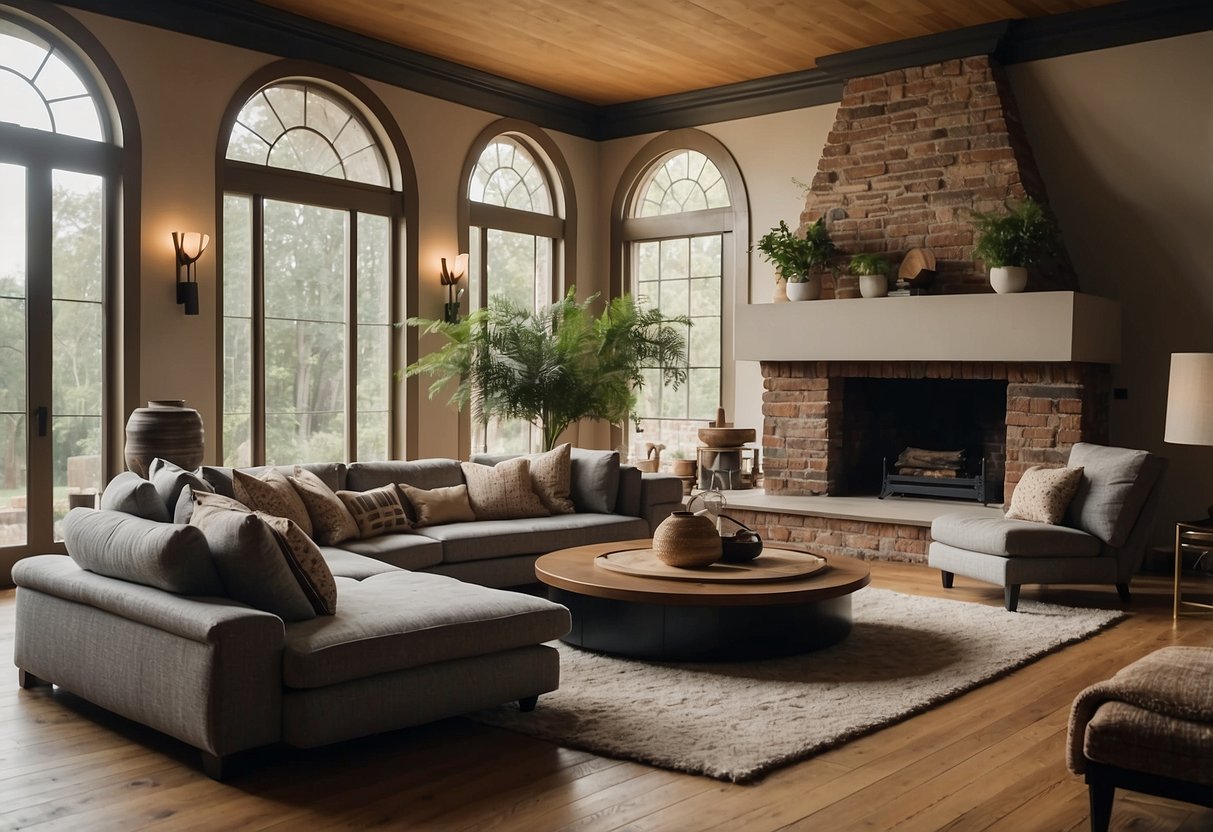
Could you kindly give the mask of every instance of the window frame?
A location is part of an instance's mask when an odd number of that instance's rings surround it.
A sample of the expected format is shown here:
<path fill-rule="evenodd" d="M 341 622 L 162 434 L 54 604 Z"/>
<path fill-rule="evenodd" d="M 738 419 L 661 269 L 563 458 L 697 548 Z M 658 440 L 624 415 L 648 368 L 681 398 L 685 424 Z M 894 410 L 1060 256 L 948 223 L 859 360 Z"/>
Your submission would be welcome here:
<path fill-rule="evenodd" d="M 720 390 L 720 403 L 731 410 L 736 396 L 736 361 L 733 348 L 736 306 L 748 302 L 750 225 L 747 189 L 736 160 L 722 142 L 701 130 L 686 128 L 667 132 L 649 141 L 635 155 L 621 174 L 612 205 L 610 259 L 610 296 L 615 297 L 634 290 L 636 279 L 633 270 L 632 247 L 637 243 L 714 234 L 722 235 Z M 647 217 L 633 216 L 634 208 L 643 197 L 642 191 L 655 167 L 663 163 L 667 156 L 682 149 L 700 152 L 713 163 L 725 181 L 731 206 Z M 628 427 L 624 425 L 611 425 L 611 441 L 614 448 L 623 445 Z"/>
<path fill-rule="evenodd" d="M 385 105 L 366 85 L 344 72 L 308 62 L 288 60 L 271 64 L 249 78 L 235 93 L 224 116 L 216 145 L 216 253 L 217 262 L 216 319 L 216 412 L 220 427 L 212 432 L 216 457 L 223 461 L 224 368 L 223 236 L 225 195 L 251 198 L 252 296 L 250 314 L 252 350 L 250 412 L 251 434 L 250 465 L 264 465 L 266 416 L 264 333 L 265 319 L 263 256 L 264 229 L 263 204 L 266 199 L 344 211 L 351 214 L 347 240 L 349 265 L 345 279 L 345 456 L 352 460 L 357 454 L 357 378 L 355 370 L 358 328 L 356 287 L 357 229 L 354 214 L 387 216 L 390 228 L 388 321 L 396 322 L 417 314 L 415 258 L 406 256 L 406 246 L 417 237 L 417 191 L 414 167 L 402 134 Z M 377 141 L 388 167 L 389 183 L 386 187 L 225 158 L 228 144 L 240 111 L 252 97 L 265 88 L 290 82 L 322 87 L 359 115 Z M 417 359 L 419 339 L 414 331 L 393 327 L 390 334 L 388 458 L 412 457 L 418 452 L 417 379 L 396 382 L 394 372 Z"/>

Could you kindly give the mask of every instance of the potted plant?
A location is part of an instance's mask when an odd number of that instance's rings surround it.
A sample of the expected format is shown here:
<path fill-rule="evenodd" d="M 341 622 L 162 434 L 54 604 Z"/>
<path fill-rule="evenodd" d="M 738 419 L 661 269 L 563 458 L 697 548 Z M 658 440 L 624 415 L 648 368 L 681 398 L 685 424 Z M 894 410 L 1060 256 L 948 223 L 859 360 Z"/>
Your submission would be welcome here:
<path fill-rule="evenodd" d="M 784 220 L 762 237 L 752 247 L 758 250 L 764 259 L 775 266 L 778 278 L 786 281 L 787 296 L 791 300 L 812 300 L 820 296 L 821 288 L 820 271 L 828 266 L 835 251 L 823 217 L 805 227 L 805 235 L 801 237 L 792 232 Z"/>
<path fill-rule="evenodd" d="M 434 379 L 428 391 L 431 399 L 451 381 L 456 385 L 449 401 L 461 410 L 471 404 L 473 418 L 483 424 L 492 419 L 524 419 L 540 429 L 545 451 L 554 447 L 561 432 L 581 419 L 594 418 L 616 423 L 635 417 L 637 391 L 643 386 L 645 370 L 659 369 L 663 382 L 676 388 L 688 378 L 685 330 L 692 323 L 684 316 L 665 316 L 657 309 L 642 309 L 626 294 L 610 301 L 599 316 L 591 310 L 597 294 L 578 304 L 573 287 L 562 300 L 536 311 L 495 296 L 487 308 L 476 310 L 458 323 L 412 317 L 406 324 L 446 338 L 448 343 L 405 368 L 404 377 L 426 374 Z"/>
<path fill-rule="evenodd" d="M 1007 212 L 973 213 L 973 223 L 977 233 L 973 257 L 983 262 L 990 270 L 991 285 L 997 293 L 1023 292 L 1027 283 L 1028 269 L 1048 262 L 1057 257 L 1061 249 L 1060 234 L 1055 220 L 1042 205 L 1029 197 L 1019 202 L 1007 203 Z"/>
<path fill-rule="evenodd" d="M 686 453 L 682 448 L 677 448 L 671 454 L 672 459 L 671 468 L 671 472 L 676 476 L 686 478 L 695 476 L 696 463 L 695 459 L 688 458 Z"/>
<path fill-rule="evenodd" d="M 891 266 L 888 261 L 883 255 L 868 253 L 861 253 L 852 256 L 849 266 L 850 273 L 859 277 L 859 284 L 861 296 L 865 298 L 884 297 L 888 292 L 888 283 L 887 276 Z"/>

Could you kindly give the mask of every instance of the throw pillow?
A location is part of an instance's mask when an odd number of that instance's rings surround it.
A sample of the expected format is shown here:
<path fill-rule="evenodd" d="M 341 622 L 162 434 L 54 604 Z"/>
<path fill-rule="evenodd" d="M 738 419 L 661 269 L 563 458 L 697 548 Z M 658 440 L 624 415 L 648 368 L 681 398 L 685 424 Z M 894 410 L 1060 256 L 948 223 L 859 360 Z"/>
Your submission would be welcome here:
<path fill-rule="evenodd" d="M 299 526 L 289 519 L 260 512 L 255 512 L 275 534 L 283 557 L 318 615 L 332 615 L 336 613 L 337 591 L 333 575 L 317 546 Z"/>
<path fill-rule="evenodd" d="M 238 470 L 233 471 L 233 486 L 235 498 L 251 509 L 292 520 L 309 536 L 314 532 L 307 509 L 299 495 L 285 475 L 274 469 L 269 469 L 258 478 Z"/>
<path fill-rule="evenodd" d="M 613 513 L 616 507 L 620 483 L 620 459 L 618 451 L 594 451 L 577 448 L 572 450 L 571 477 L 571 498 L 578 512 Z"/>
<path fill-rule="evenodd" d="M 185 470 L 176 464 L 156 457 L 149 466 L 148 478 L 152 483 L 166 508 L 166 512 L 171 516 L 174 514 L 181 491 L 188 485 L 195 491 L 209 492 L 214 490 L 204 480 L 198 472 Z"/>
<path fill-rule="evenodd" d="M 392 532 L 405 531 L 411 529 L 411 524 L 405 512 L 395 485 L 391 484 L 366 491 L 338 491 L 337 495 L 355 520 L 361 538 L 368 538 Z"/>
<path fill-rule="evenodd" d="M 460 463 L 466 482 L 469 502 L 477 520 L 498 520 L 546 516 L 550 513 L 532 489 L 528 458 L 520 457 L 491 466 L 468 462 Z"/>
<path fill-rule="evenodd" d="M 477 519 L 468 500 L 467 485 L 460 485 L 426 490 L 400 483 L 398 487 L 411 506 L 415 519 L 414 527 L 432 526 L 441 524 L 473 521 Z"/>
<path fill-rule="evenodd" d="M 125 471 L 116 476 L 105 488 L 101 495 L 99 507 L 104 510 L 112 510 L 159 522 L 169 522 L 170 518 L 167 508 L 152 482 L 131 471 Z"/>
<path fill-rule="evenodd" d="M 191 525 L 201 529 L 209 545 L 215 567 L 229 597 L 252 607 L 272 613 L 289 622 L 312 619 L 317 615 L 317 606 L 312 599 L 327 596 L 324 586 L 304 588 L 308 573 L 322 574 L 321 568 L 328 570 L 317 550 L 305 554 L 304 558 L 319 557 L 320 563 L 300 564 L 291 548 L 280 541 L 281 534 L 267 522 L 268 515 L 254 513 L 230 498 L 219 495 L 196 493 Z M 335 590 L 331 596 L 335 604 Z"/>
<path fill-rule="evenodd" d="M 287 478 L 304 504 L 312 523 L 314 540 L 321 545 L 334 545 L 359 536 L 359 526 L 344 503 L 320 477 L 300 466 L 295 466 L 294 475 Z"/>
<path fill-rule="evenodd" d="M 574 513 L 575 508 L 570 497 L 571 479 L 571 447 L 567 442 L 545 453 L 529 455 L 528 459 L 532 489 L 551 515 Z"/>
<path fill-rule="evenodd" d="M 225 594 L 205 536 L 198 528 L 160 522 L 117 511 L 76 508 L 69 512 L 64 523 L 64 540 L 69 555 L 81 568 L 101 575 L 157 588 L 167 592 L 185 595 L 221 596 Z"/>
<path fill-rule="evenodd" d="M 1061 521 L 1083 477 L 1083 468 L 1047 468 L 1034 465 L 1024 473 L 1013 491 L 1010 507 L 1006 514 L 1006 519 L 1016 519 L 1055 525 Z"/>

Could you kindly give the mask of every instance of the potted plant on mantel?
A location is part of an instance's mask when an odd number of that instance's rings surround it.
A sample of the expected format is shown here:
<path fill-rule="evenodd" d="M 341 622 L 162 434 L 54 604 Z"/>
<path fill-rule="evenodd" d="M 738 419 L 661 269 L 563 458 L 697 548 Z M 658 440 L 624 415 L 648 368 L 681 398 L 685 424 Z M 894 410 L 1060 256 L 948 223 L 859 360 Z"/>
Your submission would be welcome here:
<path fill-rule="evenodd" d="M 998 293 L 1022 292 L 1027 287 L 1028 269 L 1046 263 L 1057 257 L 1061 248 L 1060 235 L 1055 218 L 1041 205 L 1029 196 L 1022 201 L 1007 203 L 1007 213 L 973 213 L 973 223 L 977 233 L 973 256 L 990 268 L 991 287 Z"/>
<path fill-rule="evenodd" d="M 862 253 L 852 256 L 849 266 L 849 270 L 851 274 L 859 277 L 859 285 L 861 296 L 866 298 L 885 297 L 888 292 L 888 283 L 887 276 L 891 266 L 888 261 L 883 255 L 868 253 Z"/>
<path fill-rule="evenodd" d="M 789 300 L 812 300 L 818 298 L 821 292 L 821 271 L 827 267 L 835 252 L 835 247 L 830 239 L 823 217 L 805 227 L 805 236 L 799 237 L 782 221 L 759 239 L 753 248 L 758 250 L 764 259 L 776 267 L 777 279 L 786 281 L 786 292 Z"/>

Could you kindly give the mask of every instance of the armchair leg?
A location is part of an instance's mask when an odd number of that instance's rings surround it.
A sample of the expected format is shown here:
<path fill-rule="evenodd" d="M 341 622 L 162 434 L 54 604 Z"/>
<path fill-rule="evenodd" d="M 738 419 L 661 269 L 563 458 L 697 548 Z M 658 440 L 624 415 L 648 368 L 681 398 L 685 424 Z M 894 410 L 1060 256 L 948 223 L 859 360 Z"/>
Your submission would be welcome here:
<path fill-rule="evenodd" d="M 31 689 L 37 687 L 49 686 L 51 683 L 38 677 L 22 668 L 18 668 L 19 684 L 22 689 Z"/>
<path fill-rule="evenodd" d="M 205 751 L 200 751 L 201 767 L 204 773 L 210 778 L 221 783 L 225 778 L 225 757 L 211 754 Z"/>
<path fill-rule="evenodd" d="M 941 571 L 941 579 L 943 588 L 950 589 L 953 587 L 954 579 L 954 573 L 946 571 Z"/>
<path fill-rule="evenodd" d="M 1006 610 L 1012 612 L 1016 612 L 1019 598 L 1020 585 L 1009 585 L 1004 588 L 1004 601 Z"/>
<path fill-rule="evenodd" d="M 522 712 L 530 712 L 534 711 L 537 705 L 538 695 L 534 695 L 518 699 L 519 710 Z"/>
<path fill-rule="evenodd" d="M 1128 583 L 1117 583 L 1116 587 L 1121 603 L 1129 603 L 1131 600 L 1131 595 Z"/>
<path fill-rule="evenodd" d="M 1105 832 L 1109 829 L 1114 797 L 1115 788 L 1112 784 L 1104 782 L 1093 782 L 1088 780 L 1090 820 L 1090 832 Z"/>

